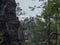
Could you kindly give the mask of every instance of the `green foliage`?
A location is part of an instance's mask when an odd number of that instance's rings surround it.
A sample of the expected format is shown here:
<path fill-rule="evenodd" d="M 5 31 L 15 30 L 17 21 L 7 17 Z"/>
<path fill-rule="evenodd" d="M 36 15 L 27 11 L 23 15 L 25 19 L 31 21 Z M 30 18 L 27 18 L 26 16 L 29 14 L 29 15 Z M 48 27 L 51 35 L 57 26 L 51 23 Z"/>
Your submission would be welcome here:
<path fill-rule="evenodd" d="M 60 1 L 58 0 L 48 0 L 48 5 L 43 9 L 45 9 L 42 14 L 42 15 L 47 23 L 48 25 L 49 21 L 49 16 L 50 18 L 50 30 L 51 32 L 55 32 L 56 34 L 56 30 L 58 30 L 57 34 L 59 32 L 60 33 L 59 29 L 60 31 L 60 25 L 59 27 L 60 23 L 59 25 L 60 21 L 59 18 L 60 18 L 59 14 L 60 16 L 60 11 L 59 7 L 60 9 L 59 3 L 60 5 Z M 60 45 L 59 42 L 60 42 L 57 38 L 57 44 Z M 56 39 L 52 41 L 52 42 L 56 42 Z M 52 44 L 55 45 L 55 43 Z M 59 36 L 58 38 L 60 39 Z M 52 39 L 51 38 L 51 40 L 52 40 Z"/>
<path fill-rule="evenodd" d="M 41 43 L 39 42 L 44 42 L 42 41 L 47 42 L 48 42 L 48 35 L 49 25 L 50 23 L 50 32 L 55 32 L 55 34 L 57 29 L 59 31 L 56 33 L 60 33 L 59 29 L 60 31 L 60 5 L 59 7 L 60 3 L 60 0 L 48 0 L 47 4 L 48 2 L 48 4 L 44 6 L 46 7 L 43 7 L 43 11 L 40 18 L 42 17 L 45 21 L 46 22 L 44 22 L 38 18 L 36 19 L 37 21 L 36 22 L 36 26 L 30 30 L 33 34 L 33 38 L 31 40 L 30 45 L 34 45 L 32 44 L 36 45 L 40 45 Z M 56 35 L 51 36 L 51 38 L 50 42 L 51 40 L 51 45 L 52 45 L 52 41 L 53 43 L 53 45 L 55 45 L 56 41 L 56 37 L 54 40 L 54 36 L 55 36 Z M 58 36 L 57 43 L 57 45 L 60 45 L 60 36 Z M 49 20 L 50 17 L 50 22 Z"/>

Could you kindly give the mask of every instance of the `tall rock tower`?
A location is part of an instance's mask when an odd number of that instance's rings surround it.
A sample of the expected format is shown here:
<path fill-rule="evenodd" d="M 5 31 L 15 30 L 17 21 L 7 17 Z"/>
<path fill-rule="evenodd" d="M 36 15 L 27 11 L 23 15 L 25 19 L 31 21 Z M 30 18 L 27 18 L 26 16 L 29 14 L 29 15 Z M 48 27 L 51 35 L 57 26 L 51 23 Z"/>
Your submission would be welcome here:
<path fill-rule="evenodd" d="M 15 0 L 0 0 L 0 38 L 1 36 L 3 41 L 2 42 L 3 45 L 22 45 L 23 39 L 23 32 L 22 29 L 24 28 L 22 28 L 20 23 L 17 17 L 16 16 L 16 5 Z M 20 30 L 20 34 L 19 32 Z M 20 37 L 20 38 L 19 39 L 19 37 Z"/>

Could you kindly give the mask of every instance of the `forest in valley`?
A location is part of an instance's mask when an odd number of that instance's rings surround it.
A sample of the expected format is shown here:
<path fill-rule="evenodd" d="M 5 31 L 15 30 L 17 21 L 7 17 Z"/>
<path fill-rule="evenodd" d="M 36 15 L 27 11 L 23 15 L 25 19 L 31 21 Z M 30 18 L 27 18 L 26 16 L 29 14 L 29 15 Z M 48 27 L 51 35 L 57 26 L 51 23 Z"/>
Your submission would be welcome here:
<path fill-rule="evenodd" d="M 41 8 L 42 7 L 42 11 L 41 14 L 37 14 L 36 17 L 27 17 L 23 19 L 25 20 L 20 19 L 22 18 L 17 18 L 22 15 L 25 16 L 27 16 L 25 14 L 27 13 L 24 11 L 23 10 L 21 7 L 18 6 L 21 4 L 14 2 L 16 1 L 12 0 L 14 1 L 10 0 L 11 1 L 3 0 L 2 1 L 0 0 L 0 41 L 0 45 L 60 45 L 60 0 L 46 0 L 48 1 L 43 0 L 39 0 L 39 2 L 42 1 L 44 2 L 41 4 L 41 6 L 36 6 L 36 5 L 32 7 L 31 6 L 27 7 L 32 11 L 33 11 L 37 8 Z M 34 0 L 33 0 L 31 1 L 36 1 Z"/>

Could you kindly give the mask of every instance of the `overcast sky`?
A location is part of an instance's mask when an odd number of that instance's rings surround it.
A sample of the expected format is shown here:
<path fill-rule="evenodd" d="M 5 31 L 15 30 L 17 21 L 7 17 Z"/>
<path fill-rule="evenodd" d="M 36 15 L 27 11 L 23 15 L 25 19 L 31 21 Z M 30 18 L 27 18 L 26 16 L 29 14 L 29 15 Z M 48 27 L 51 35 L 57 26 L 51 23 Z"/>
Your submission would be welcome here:
<path fill-rule="evenodd" d="M 30 8 L 29 10 L 29 6 L 33 7 L 34 5 L 39 6 L 44 2 L 40 1 L 39 3 L 39 0 L 34 0 L 36 1 L 32 0 L 34 1 L 30 0 L 16 0 L 17 3 L 20 3 L 20 7 L 24 10 L 22 11 L 25 11 L 26 15 L 24 16 L 20 16 L 23 17 L 32 17 L 30 16 L 35 17 L 37 14 L 40 15 L 42 11 L 42 6 L 41 8 L 37 8 L 33 11 L 32 12 Z M 45 1 L 46 1 L 47 0 L 45 0 Z"/>

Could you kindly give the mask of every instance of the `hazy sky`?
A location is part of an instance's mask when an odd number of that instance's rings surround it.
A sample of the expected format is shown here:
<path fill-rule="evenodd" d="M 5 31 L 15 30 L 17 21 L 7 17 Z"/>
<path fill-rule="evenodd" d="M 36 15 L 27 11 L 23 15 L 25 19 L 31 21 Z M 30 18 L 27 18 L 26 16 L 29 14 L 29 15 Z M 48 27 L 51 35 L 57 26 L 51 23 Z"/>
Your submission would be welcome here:
<path fill-rule="evenodd" d="M 42 11 L 42 6 L 41 8 L 37 8 L 33 11 L 32 12 L 30 8 L 29 10 L 29 6 L 33 7 L 34 5 L 39 6 L 44 2 L 40 1 L 39 3 L 39 0 L 31 1 L 33 0 L 16 0 L 17 4 L 19 1 L 20 5 L 20 6 L 23 10 L 24 12 L 25 10 L 26 15 L 25 16 L 21 16 L 21 17 L 25 17 L 36 16 L 37 14 L 40 15 Z M 47 0 L 45 0 L 45 1 L 46 1 Z"/>

